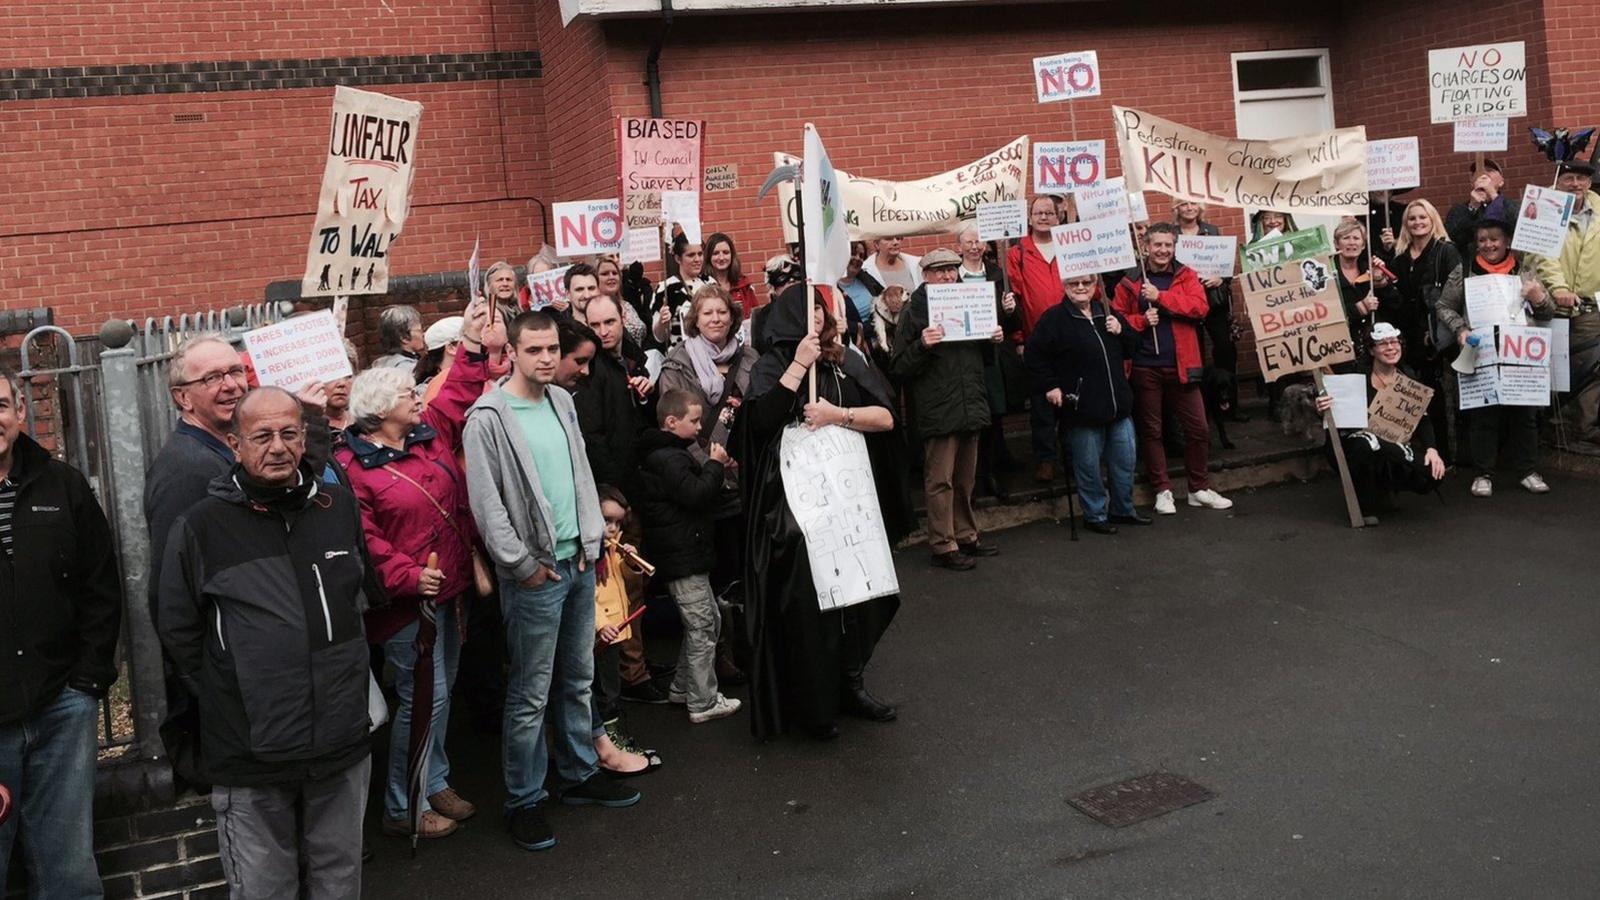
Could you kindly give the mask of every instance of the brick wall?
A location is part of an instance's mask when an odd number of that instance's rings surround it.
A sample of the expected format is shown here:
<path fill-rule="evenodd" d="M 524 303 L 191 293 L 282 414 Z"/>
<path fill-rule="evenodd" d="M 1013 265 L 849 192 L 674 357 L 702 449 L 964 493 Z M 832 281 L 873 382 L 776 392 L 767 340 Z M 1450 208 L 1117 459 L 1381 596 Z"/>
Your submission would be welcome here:
<path fill-rule="evenodd" d="M 130 900 L 134 898 L 165 898 L 171 900 L 222 900 L 228 896 L 218 852 L 215 817 L 208 800 L 192 798 L 174 805 L 95 821 L 94 827 L 95 856 L 107 900 Z M 10 885 L 0 885 L 0 893 L 9 898 L 29 896 L 26 877 L 20 857 L 15 857 Z"/>

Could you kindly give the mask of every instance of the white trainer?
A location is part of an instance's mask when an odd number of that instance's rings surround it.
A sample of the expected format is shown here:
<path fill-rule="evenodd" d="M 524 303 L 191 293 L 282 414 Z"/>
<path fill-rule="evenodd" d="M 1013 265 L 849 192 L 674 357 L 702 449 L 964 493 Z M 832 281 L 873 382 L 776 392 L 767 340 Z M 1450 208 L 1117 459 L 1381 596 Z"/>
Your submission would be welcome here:
<path fill-rule="evenodd" d="M 1483 498 L 1491 497 L 1493 492 L 1492 479 L 1486 476 L 1480 476 L 1475 477 L 1471 485 L 1470 492 L 1472 496 Z"/>
<path fill-rule="evenodd" d="M 1538 473 L 1534 472 L 1522 479 L 1520 483 L 1522 487 L 1534 494 L 1544 494 L 1550 492 L 1550 487 Z"/>
<path fill-rule="evenodd" d="M 1192 507 L 1203 507 L 1220 510 L 1232 508 L 1233 502 L 1212 489 L 1203 490 L 1190 492 L 1188 496 L 1188 505 Z"/>
<path fill-rule="evenodd" d="M 1154 510 L 1157 514 L 1164 515 L 1175 515 L 1176 509 L 1173 494 L 1171 490 L 1166 490 L 1158 493 L 1155 501 Z"/>
<path fill-rule="evenodd" d="M 741 701 L 735 698 L 729 698 L 719 693 L 715 703 L 709 708 L 703 711 L 689 713 L 689 721 L 694 724 L 699 724 L 730 716 L 736 713 L 742 706 Z"/>

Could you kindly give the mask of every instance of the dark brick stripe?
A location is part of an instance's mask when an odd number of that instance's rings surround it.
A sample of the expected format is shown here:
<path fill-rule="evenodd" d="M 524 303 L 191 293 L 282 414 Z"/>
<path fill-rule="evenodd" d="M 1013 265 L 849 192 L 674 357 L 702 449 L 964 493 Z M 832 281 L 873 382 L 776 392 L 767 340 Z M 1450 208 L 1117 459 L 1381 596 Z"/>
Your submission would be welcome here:
<path fill-rule="evenodd" d="M 348 85 L 353 86 L 531 78 L 541 77 L 541 61 L 537 51 L 226 61 L 123 65 L 105 65 L 0 69 L 0 101 L 158 94 L 256 91 Z"/>

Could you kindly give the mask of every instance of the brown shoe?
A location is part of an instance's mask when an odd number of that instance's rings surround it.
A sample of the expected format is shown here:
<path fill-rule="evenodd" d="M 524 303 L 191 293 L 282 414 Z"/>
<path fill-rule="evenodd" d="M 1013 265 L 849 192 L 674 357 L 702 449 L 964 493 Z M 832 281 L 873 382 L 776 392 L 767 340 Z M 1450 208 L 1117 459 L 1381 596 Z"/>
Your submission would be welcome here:
<path fill-rule="evenodd" d="M 418 836 L 425 839 L 442 838 L 455 832 L 458 827 L 457 822 L 429 809 L 422 814 Z M 409 837 L 411 833 L 411 826 L 409 818 L 403 818 L 398 820 L 385 818 L 382 825 L 382 830 L 385 835 L 401 837 Z"/>
<path fill-rule="evenodd" d="M 1056 472 L 1054 464 L 1048 461 L 1044 461 L 1039 463 L 1035 471 L 1034 477 L 1037 482 L 1045 483 L 1049 483 L 1054 481 L 1056 477 Z"/>
<path fill-rule="evenodd" d="M 427 801 L 433 810 L 448 819 L 458 822 L 468 820 L 477 812 L 474 805 L 460 797 L 453 788 L 446 788 L 430 796 Z"/>

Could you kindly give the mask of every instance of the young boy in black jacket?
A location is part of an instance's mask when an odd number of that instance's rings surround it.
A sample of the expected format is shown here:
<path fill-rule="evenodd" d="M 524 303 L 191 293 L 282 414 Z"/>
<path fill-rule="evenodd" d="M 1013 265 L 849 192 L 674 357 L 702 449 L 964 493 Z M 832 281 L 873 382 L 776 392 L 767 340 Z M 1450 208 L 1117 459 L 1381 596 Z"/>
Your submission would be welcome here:
<path fill-rule="evenodd" d="M 656 412 L 660 430 L 643 434 L 638 447 L 641 460 L 639 509 L 643 520 L 645 555 L 655 564 L 679 610 L 684 632 L 678 663 L 669 694 L 671 702 L 687 704 L 690 722 L 698 724 L 734 714 L 740 707 L 740 701 L 720 694 L 715 671 L 716 646 L 720 629 L 720 614 L 709 578 L 715 559 L 713 517 L 719 503 L 728 454 L 720 444 L 712 443 L 708 449 L 709 460 L 701 465 L 689 452 L 701 430 L 703 407 L 688 391 L 667 390 L 659 399 Z"/>

